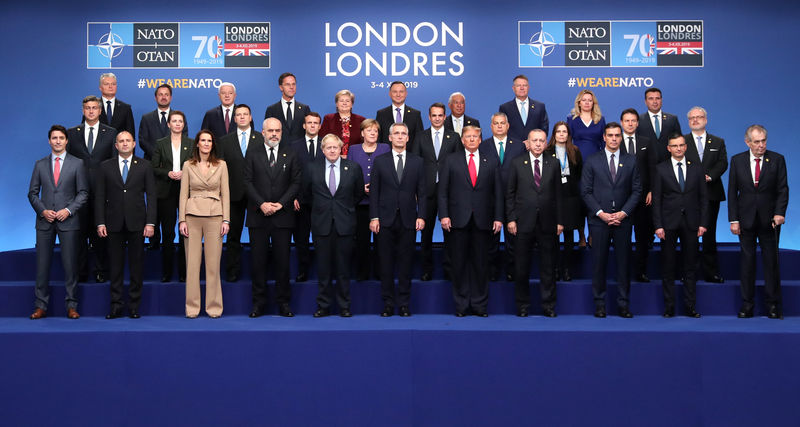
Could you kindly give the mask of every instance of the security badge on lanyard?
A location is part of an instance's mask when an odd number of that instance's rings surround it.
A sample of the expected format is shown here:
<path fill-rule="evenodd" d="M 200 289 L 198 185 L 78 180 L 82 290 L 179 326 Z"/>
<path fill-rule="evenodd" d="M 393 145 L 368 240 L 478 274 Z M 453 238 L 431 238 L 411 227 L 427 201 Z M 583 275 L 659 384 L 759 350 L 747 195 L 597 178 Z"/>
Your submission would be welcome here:
<path fill-rule="evenodd" d="M 568 167 L 566 149 L 564 152 L 564 158 L 559 157 L 557 152 L 556 151 L 556 155 L 559 161 L 561 169 L 561 180 L 562 184 L 564 184 L 568 182 L 569 171 Z"/>

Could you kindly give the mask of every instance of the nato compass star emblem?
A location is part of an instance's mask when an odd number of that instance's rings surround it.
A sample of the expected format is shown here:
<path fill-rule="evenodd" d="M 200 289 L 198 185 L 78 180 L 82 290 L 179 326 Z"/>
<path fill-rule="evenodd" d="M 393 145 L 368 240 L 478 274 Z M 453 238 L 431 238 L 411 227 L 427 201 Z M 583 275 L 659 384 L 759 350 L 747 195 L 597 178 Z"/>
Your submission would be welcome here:
<path fill-rule="evenodd" d="M 112 32 L 109 32 L 100 37 L 97 47 L 101 54 L 107 58 L 111 59 L 120 55 L 124 46 L 123 38 L 117 34 Z"/>
<path fill-rule="evenodd" d="M 528 44 L 529 47 L 534 55 L 544 58 L 553 52 L 557 44 L 552 35 L 544 31 L 539 31 L 532 36 Z"/>

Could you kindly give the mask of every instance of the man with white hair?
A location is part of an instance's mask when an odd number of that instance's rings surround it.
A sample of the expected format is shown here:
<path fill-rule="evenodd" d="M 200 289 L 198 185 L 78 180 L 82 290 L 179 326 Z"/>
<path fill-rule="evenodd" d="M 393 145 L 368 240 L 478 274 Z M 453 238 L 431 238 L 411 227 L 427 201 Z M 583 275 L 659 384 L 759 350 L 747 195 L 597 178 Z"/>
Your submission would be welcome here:
<path fill-rule="evenodd" d="M 128 103 L 123 102 L 116 98 L 117 88 L 117 77 L 112 73 L 105 73 L 101 75 L 99 87 L 101 92 L 102 98 L 100 122 L 114 128 L 119 132 L 124 130 L 130 132 L 135 139 L 135 125 L 131 107 Z"/>
<path fill-rule="evenodd" d="M 220 138 L 235 130 L 235 123 L 234 114 L 236 93 L 236 89 L 233 83 L 227 82 L 220 83 L 218 94 L 221 105 L 213 108 L 206 112 L 201 125 L 201 129 L 207 129 L 211 131 L 216 138 Z"/>
<path fill-rule="evenodd" d="M 444 125 L 445 129 L 451 131 L 456 132 L 460 137 L 464 126 L 474 126 L 480 128 L 480 124 L 479 120 L 468 116 L 465 113 L 465 96 L 460 92 L 453 92 L 448 99 L 448 105 L 451 111 L 451 115 L 447 116 Z"/>

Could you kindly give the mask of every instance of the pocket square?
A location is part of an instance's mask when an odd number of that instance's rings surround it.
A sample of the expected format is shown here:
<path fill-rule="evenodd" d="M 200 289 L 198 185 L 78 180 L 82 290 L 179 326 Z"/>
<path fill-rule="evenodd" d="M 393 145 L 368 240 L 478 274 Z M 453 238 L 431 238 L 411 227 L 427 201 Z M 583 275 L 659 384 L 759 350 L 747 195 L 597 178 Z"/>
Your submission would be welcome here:
<path fill-rule="evenodd" d="M 719 149 L 710 149 L 708 150 L 713 152 L 714 151 L 719 151 Z"/>

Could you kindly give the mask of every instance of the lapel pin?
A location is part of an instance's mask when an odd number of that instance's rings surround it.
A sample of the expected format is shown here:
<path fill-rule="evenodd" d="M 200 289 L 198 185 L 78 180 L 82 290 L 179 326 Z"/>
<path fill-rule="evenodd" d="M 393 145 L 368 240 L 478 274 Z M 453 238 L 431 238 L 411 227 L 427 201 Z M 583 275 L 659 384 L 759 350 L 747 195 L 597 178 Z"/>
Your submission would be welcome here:
<path fill-rule="evenodd" d="M 623 164 L 621 163 L 620 162 L 619 167 L 623 167 Z"/>
<path fill-rule="evenodd" d="M 692 162 L 687 160 L 687 165 L 691 165 Z"/>
<path fill-rule="evenodd" d="M 188 147 L 183 147 L 184 150 L 188 150 Z"/>
<path fill-rule="evenodd" d="M 286 155 L 287 154 L 283 153 L 283 157 L 286 157 Z"/>
<path fill-rule="evenodd" d="M 526 160 L 525 159 L 524 164 L 528 164 L 528 161 Z"/>
<path fill-rule="evenodd" d="M 446 135 L 446 138 L 449 139 L 450 137 L 450 135 Z"/>
<path fill-rule="evenodd" d="M 769 158 L 765 158 L 765 162 L 769 162 L 770 161 Z"/>
<path fill-rule="evenodd" d="M 347 168 L 345 165 L 344 170 L 348 170 L 348 166 Z"/>
<path fill-rule="evenodd" d="M 135 160 L 134 159 L 133 164 L 138 164 L 138 162 L 139 161 Z"/>

